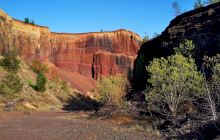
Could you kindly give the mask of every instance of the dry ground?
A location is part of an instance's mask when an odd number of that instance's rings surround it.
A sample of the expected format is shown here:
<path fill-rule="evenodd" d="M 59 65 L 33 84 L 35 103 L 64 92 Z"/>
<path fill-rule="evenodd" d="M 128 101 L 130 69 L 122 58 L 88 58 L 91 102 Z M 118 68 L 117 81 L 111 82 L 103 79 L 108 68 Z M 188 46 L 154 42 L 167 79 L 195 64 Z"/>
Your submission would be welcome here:
<path fill-rule="evenodd" d="M 13 112 L 5 113 L 0 115 L 0 140 L 139 140 L 156 139 L 160 139 L 157 137 L 149 137 L 145 131 L 137 131 L 134 129 L 128 129 L 122 128 L 119 124 L 108 121 L 103 121 L 95 119 L 88 119 L 86 114 L 82 113 L 71 113 L 63 111 L 61 112 L 34 112 L 30 113 L 26 112 L 26 113 Z"/>

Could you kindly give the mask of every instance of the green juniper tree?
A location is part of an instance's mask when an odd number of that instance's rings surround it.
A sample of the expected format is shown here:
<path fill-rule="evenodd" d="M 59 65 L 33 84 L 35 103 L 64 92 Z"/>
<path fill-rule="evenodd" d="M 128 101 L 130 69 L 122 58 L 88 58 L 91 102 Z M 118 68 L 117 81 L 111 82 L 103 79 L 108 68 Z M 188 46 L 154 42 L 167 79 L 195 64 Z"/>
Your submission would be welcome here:
<path fill-rule="evenodd" d="M 0 95 L 2 95 L 8 98 L 15 98 L 17 93 L 18 93 L 22 90 L 23 84 L 20 78 L 17 74 L 17 73 L 20 68 L 21 62 L 18 57 L 17 54 L 18 50 L 14 48 L 14 49 L 7 51 L 9 52 L 5 54 L 3 59 L 0 62 L 0 63 L 3 68 L 3 69 L 7 71 L 7 73 L 3 79 L 2 80 L 0 84 Z"/>
<path fill-rule="evenodd" d="M 47 79 L 45 75 L 43 74 L 45 73 L 40 72 L 38 73 L 37 74 L 36 83 L 36 87 L 35 87 L 37 91 L 41 92 L 45 92 L 46 90 L 46 85 Z"/>
<path fill-rule="evenodd" d="M 47 65 L 43 64 L 42 64 L 38 61 L 34 60 L 36 61 L 33 61 L 31 66 L 30 66 L 33 71 L 37 74 L 36 83 L 36 85 L 34 86 L 32 85 L 36 91 L 43 92 L 47 91 L 46 90 L 46 87 L 47 79 L 44 73 L 45 73 L 49 70 L 48 69 Z"/>
<path fill-rule="evenodd" d="M 21 62 L 17 56 L 18 52 L 18 50 L 16 49 L 11 49 L 13 50 L 9 50 L 9 52 L 4 55 L 4 57 L 0 62 L 1 66 L 7 71 L 11 73 L 17 73 L 17 72 L 20 68 L 20 66 Z"/>
<path fill-rule="evenodd" d="M 26 17 L 24 20 L 25 23 L 29 24 L 30 23 L 30 19 Z"/>

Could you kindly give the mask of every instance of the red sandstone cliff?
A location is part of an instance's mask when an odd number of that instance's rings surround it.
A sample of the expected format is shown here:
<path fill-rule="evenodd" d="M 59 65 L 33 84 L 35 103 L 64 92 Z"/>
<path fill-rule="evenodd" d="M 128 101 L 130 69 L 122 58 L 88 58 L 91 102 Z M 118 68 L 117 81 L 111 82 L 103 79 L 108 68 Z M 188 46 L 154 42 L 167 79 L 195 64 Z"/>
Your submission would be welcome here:
<path fill-rule="evenodd" d="M 110 75 L 123 74 L 127 74 L 131 70 L 133 66 L 133 62 L 139 49 L 139 46 L 141 39 L 138 35 L 126 30 L 121 30 L 110 32 L 104 32 L 75 34 L 57 33 L 50 32 L 49 28 L 41 26 L 36 26 L 24 23 L 20 21 L 13 19 L 2 11 L 0 9 L 0 50 L 3 54 L 8 48 L 12 47 L 16 47 L 20 49 L 20 55 L 26 62 L 30 62 L 35 59 L 41 60 L 43 62 L 48 64 L 51 68 L 51 72 L 59 74 L 62 78 L 69 81 L 72 86 L 82 91 L 85 91 L 92 87 L 93 87 L 94 83 L 92 79 L 97 79 L 101 75 L 107 76 Z M 78 82 L 80 79 L 85 79 L 83 83 Z"/>

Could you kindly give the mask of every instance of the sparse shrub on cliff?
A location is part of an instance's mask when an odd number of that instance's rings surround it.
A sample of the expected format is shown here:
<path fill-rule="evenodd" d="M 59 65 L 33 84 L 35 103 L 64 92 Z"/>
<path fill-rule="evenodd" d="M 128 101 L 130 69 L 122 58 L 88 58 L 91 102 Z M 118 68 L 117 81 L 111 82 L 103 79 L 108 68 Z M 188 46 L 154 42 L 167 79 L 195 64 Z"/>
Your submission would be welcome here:
<path fill-rule="evenodd" d="M 26 17 L 24 20 L 25 23 L 28 24 L 35 25 L 35 21 L 32 19 L 31 21 L 30 19 Z"/>
<path fill-rule="evenodd" d="M 208 5 L 213 4 L 220 2 L 220 0 L 202 0 L 204 1 L 200 0 L 195 0 L 194 7 L 194 9 L 197 9 Z"/>
<path fill-rule="evenodd" d="M 37 73 L 36 83 L 35 87 L 34 85 L 31 85 L 32 88 L 33 86 L 35 90 L 40 92 L 44 92 L 46 91 L 46 87 L 47 79 L 44 73 L 46 73 L 48 70 L 48 68 L 46 64 L 42 64 L 38 61 L 37 60 L 33 61 L 31 66 L 30 66 L 32 70 L 36 73 Z"/>
<path fill-rule="evenodd" d="M 26 17 L 24 20 L 25 23 L 29 24 L 30 22 L 29 18 Z"/>
<path fill-rule="evenodd" d="M 33 20 L 31 20 L 30 24 L 33 25 L 35 25 L 35 21 Z"/>
<path fill-rule="evenodd" d="M 200 8 L 205 6 L 204 2 L 201 0 L 196 0 L 194 5 L 194 9 Z"/>
<path fill-rule="evenodd" d="M 119 75 L 117 76 L 103 77 L 102 76 L 98 82 L 96 90 L 95 89 L 96 94 L 96 98 L 100 101 L 104 103 L 114 104 L 115 105 L 119 105 L 123 102 L 123 98 L 125 95 L 126 81 L 124 77 Z"/>
<path fill-rule="evenodd" d="M 11 50 L 7 53 L 5 54 L 3 58 L 0 62 L 1 66 L 7 71 L 11 73 L 17 73 L 17 72 L 20 68 L 21 61 L 19 59 L 17 55 L 18 51 L 17 49 L 12 49 L 14 50 Z"/>
<path fill-rule="evenodd" d="M 36 82 L 36 86 L 35 87 L 37 91 L 41 92 L 45 92 L 46 90 L 46 85 L 47 79 L 45 75 L 41 72 L 37 74 Z"/>
<path fill-rule="evenodd" d="M 176 1 L 172 3 L 172 7 L 174 11 L 172 12 L 174 12 L 174 16 L 177 16 L 181 14 L 181 10 L 178 2 Z"/>
<path fill-rule="evenodd" d="M 146 42 L 150 40 L 150 37 L 145 33 L 144 37 L 143 35 L 143 41 L 142 39 L 141 45 L 142 45 Z"/>
<path fill-rule="evenodd" d="M 194 9 L 200 8 L 205 6 L 205 2 L 201 0 L 196 0 L 194 5 Z"/>
<path fill-rule="evenodd" d="M 16 95 L 22 90 L 23 84 L 23 83 L 18 75 L 10 73 L 8 73 L 2 80 L 0 86 L 0 95 L 1 95 L 8 98 L 12 99 L 18 96 Z"/>
<path fill-rule="evenodd" d="M 207 0 L 207 4 L 212 4 L 220 2 L 220 0 Z"/>

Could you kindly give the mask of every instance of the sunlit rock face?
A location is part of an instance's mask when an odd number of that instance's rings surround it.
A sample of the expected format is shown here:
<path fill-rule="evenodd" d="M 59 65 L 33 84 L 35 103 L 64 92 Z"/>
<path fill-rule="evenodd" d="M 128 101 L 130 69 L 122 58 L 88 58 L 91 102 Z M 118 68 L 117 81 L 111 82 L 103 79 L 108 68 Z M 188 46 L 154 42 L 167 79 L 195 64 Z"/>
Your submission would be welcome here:
<path fill-rule="evenodd" d="M 78 72 L 83 75 L 95 78 L 96 80 L 100 75 L 109 76 L 107 75 L 126 74 L 127 70 L 133 68 L 133 62 L 136 57 L 137 52 L 139 48 L 139 44 L 140 40 L 139 36 L 131 32 L 124 30 L 120 30 L 112 32 L 96 33 L 74 34 L 64 34 L 52 33 L 50 37 L 50 45 L 52 49 L 50 53 L 50 62 L 54 63 L 56 66 L 61 68 L 67 71 L 71 71 Z"/>
<path fill-rule="evenodd" d="M 25 61 L 29 63 L 35 60 L 39 60 L 46 63 L 51 67 L 50 71 L 53 75 L 58 73 L 62 75 L 62 72 L 58 72 L 59 70 L 64 71 L 70 73 L 77 73 L 81 75 L 81 78 L 90 78 L 86 81 L 94 81 L 90 79 L 98 79 L 101 75 L 106 76 L 112 75 L 121 74 L 127 75 L 131 71 L 133 67 L 133 63 L 137 55 L 140 45 L 141 38 L 136 34 L 126 30 L 119 30 L 111 32 L 104 32 L 86 33 L 78 34 L 56 33 L 51 32 L 48 27 L 27 24 L 12 18 L 6 14 L 2 11 L 0 11 L 0 50 L 1 54 L 5 53 L 9 48 L 14 47 L 19 48 L 20 55 Z M 64 79 L 70 79 L 67 74 L 65 73 Z M 70 84 L 74 83 L 69 80 Z"/>

